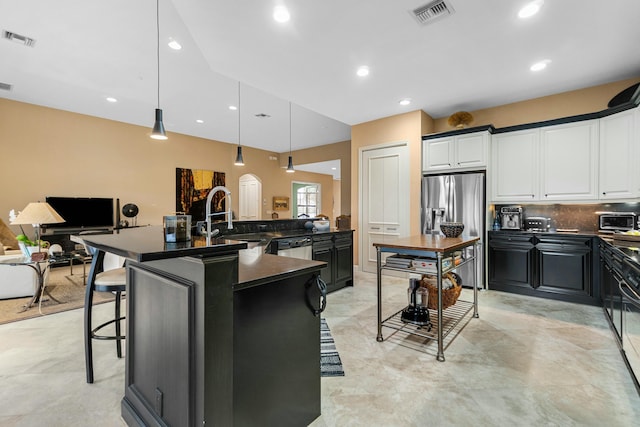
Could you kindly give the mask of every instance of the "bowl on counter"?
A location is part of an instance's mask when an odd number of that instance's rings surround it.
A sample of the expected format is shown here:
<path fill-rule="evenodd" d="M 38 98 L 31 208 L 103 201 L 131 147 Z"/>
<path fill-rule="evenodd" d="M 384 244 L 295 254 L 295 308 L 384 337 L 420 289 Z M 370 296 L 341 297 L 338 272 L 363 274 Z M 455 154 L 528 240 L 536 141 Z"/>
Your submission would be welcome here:
<path fill-rule="evenodd" d="M 451 238 L 459 237 L 462 233 L 464 229 L 464 224 L 460 222 L 443 222 L 440 224 L 440 228 L 443 234 L 447 237 L 453 237 Z"/>
<path fill-rule="evenodd" d="M 330 221 L 326 220 L 319 220 L 317 221 L 313 221 L 313 225 L 317 232 L 318 231 L 329 231 L 330 229 Z"/>

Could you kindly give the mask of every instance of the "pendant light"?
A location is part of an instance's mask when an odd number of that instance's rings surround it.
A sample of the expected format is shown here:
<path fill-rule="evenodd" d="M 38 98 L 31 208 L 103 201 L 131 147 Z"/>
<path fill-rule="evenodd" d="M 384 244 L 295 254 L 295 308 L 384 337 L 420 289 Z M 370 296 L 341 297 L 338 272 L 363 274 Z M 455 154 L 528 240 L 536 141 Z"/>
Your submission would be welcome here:
<path fill-rule="evenodd" d="M 239 166 L 244 166 L 244 162 L 242 152 L 241 140 L 240 136 L 241 124 L 240 118 L 241 120 L 240 95 L 240 82 L 238 82 L 238 143 L 236 161 L 235 159 L 234 165 Z"/>
<path fill-rule="evenodd" d="M 290 151 L 288 159 L 288 166 L 286 170 L 287 173 L 294 173 L 295 171 L 292 160 L 291 149 L 291 138 L 292 140 L 291 133 L 291 102 L 289 102 L 289 133 L 290 147 Z"/>
<path fill-rule="evenodd" d="M 160 110 L 160 49 L 159 16 L 159 0 L 156 0 L 156 16 L 157 38 L 157 100 L 158 108 L 155 109 L 155 121 L 152 132 L 150 136 L 153 139 L 160 140 L 164 140 L 168 139 L 164 129 L 163 120 L 163 113 L 161 108 Z"/>

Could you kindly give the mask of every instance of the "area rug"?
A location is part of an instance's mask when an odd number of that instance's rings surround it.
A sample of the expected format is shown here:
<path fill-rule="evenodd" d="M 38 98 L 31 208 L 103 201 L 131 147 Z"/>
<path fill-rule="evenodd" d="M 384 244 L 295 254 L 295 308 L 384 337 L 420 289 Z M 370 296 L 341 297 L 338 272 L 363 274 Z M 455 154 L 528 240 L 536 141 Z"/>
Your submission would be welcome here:
<path fill-rule="evenodd" d="M 343 376 L 345 375 L 340 357 L 337 351 L 333 337 L 331 335 L 330 330 L 325 319 L 321 317 L 321 377 L 328 377 Z"/>
<path fill-rule="evenodd" d="M 84 307 L 85 288 L 82 268 L 74 267 L 74 274 L 72 275 L 68 266 L 61 266 L 49 269 L 46 282 L 46 291 L 50 294 L 51 298 L 45 293 L 44 298 L 41 304 L 37 304 L 24 311 L 24 307 L 31 301 L 32 297 L 19 298 L 0 300 L 0 324 L 3 324 L 79 308 Z M 94 304 L 114 301 L 114 295 L 97 291 L 94 295 Z"/>

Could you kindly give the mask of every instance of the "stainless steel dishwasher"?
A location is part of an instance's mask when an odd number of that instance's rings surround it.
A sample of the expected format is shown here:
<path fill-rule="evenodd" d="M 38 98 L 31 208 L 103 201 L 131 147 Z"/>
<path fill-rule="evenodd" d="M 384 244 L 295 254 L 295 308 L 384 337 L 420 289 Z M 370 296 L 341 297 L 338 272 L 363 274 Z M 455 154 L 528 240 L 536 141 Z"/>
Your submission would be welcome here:
<path fill-rule="evenodd" d="M 311 237 L 292 237 L 290 238 L 282 238 L 277 240 L 277 255 L 282 256 L 311 260 L 312 258 L 312 241 Z"/>

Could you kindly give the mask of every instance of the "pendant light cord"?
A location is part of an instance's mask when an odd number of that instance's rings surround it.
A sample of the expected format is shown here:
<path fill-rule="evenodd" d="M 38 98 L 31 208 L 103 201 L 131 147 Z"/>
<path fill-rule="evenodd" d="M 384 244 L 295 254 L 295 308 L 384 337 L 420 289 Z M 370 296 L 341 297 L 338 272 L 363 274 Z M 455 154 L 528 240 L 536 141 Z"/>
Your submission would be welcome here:
<path fill-rule="evenodd" d="M 159 24 L 159 0 L 156 0 L 157 11 L 156 16 L 157 38 L 157 84 L 158 82 L 157 89 L 157 99 L 158 109 L 160 109 L 160 52 L 160 44 L 159 37 L 160 39 Z"/>
<path fill-rule="evenodd" d="M 292 144 L 292 133 L 291 114 L 291 102 L 289 102 L 289 130 L 290 148 L 290 155 L 291 157 L 291 153 L 292 149 L 291 150 Z"/>
<path fill-rule="evenodd" d="M 238 146 L 242 145 L 241 144 L 241 136 L 240 138 L 241 125 L 240 120 L 241 122 L 241 100 L 240 89 L 241 83 L 239 80 L 238 85 Z"/>

